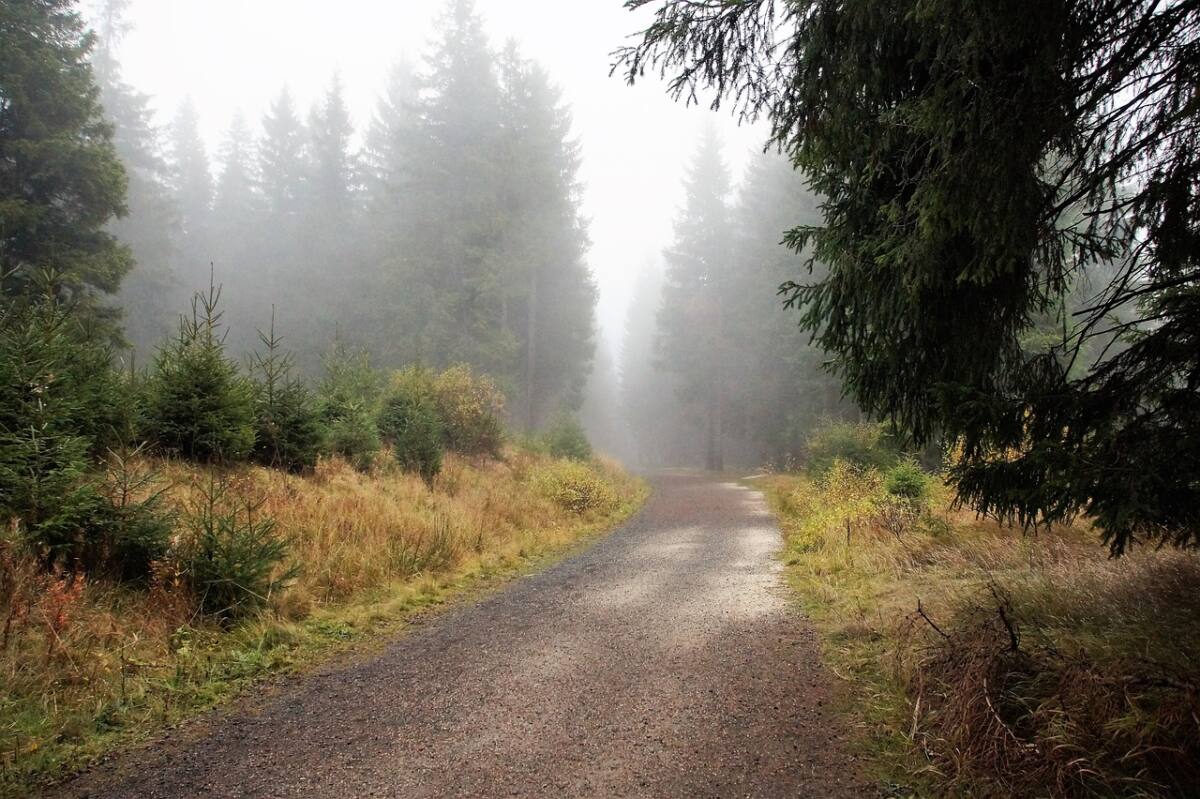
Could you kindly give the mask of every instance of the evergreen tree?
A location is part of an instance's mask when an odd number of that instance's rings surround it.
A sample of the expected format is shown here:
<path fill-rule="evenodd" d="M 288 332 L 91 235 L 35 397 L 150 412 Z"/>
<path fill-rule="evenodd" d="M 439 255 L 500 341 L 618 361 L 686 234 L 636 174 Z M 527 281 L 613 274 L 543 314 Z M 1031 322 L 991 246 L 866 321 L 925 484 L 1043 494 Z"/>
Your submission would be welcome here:
<path fill-rule="evenodd" d="M 228 132 L 219 149 L 220 172 L 216 184 L 212 215 L 213 252 L 216 269 L 228 291 L 225 319 L 229 347 L 240 357 L 254 351 L 256 322 L 271 305 L 267 271 L 261 267 L 262 222 L 261 199 L 257 192 L 253 138 L 241 112 L 234 115 Z"/>
<path fill-rule="evenodd" d="M 148 97 L 126 83 L 121 74 L 118 52 L 122 39 L 131 27 L 124 18 L 130 0 L 105 0 L 98 19 L 98 43 L 92 61 L 106 116 L 114 125 L 113 143 L 128 178 L 127 215 L 111 222 L 107 230 L 129 247 L 135 262 L 132 270 L 122 283 L 117 303 L 126 311 L 123 322 L 125 336 L 139 351 L 147 352 L 169 331 L 174 312 L 175 277 L 172 270 L 173 244 L 177 216 L 168 186 L 170 177 L 158 127 L 154 123 Z"/>
<path fill-rule="evenodd" d="M 778 291 L 804 261 L 783 242 L 786 231 L 798 223 L 820 224 L 819 201 L 787 158 L 774 152 L 759 154 L 752 160 L 734 212 L 734 246 L 736 269 L 731 273 L 727 327 L 730 349 L 728 383 L 734 431 L 739 434 L 739 461 L 787 463 L 799 459 L 808 433 L 823 419 L 856 414 L 856 410 L 841 399 L 841 382 L 824 368 L 829 356 L 811 343 L 811 335 L 800 327 L 794 313 L 787 311 Z M 821 277 L 824 267 L 814 264 L 814 277 Z"/>
<path fill-rule="evenodd" d="M 680 378 L 678 401 L 704 420 L 705 466 L 712 470 L 723 470 L 730 359 L 727 330 L 732 266 L 732 229 L 728 203 L 731 190 L 730 177 L 714 127 L 705 130 L 687 182 L 685 206 L 676 222 L 674 243 L 665 254 L 667 265 L 664 302 L 659 315 L 658 355 L 662 367 Z"/>
<path fill-rule="evenodd" d="M 307 243 L 302 234 L 307 218 L 309 176 L 308 153 L 308 132 L 300 118 L 290 92 L 285 88 L 280 93 L 263 119 L 261 136 L 257 149 L 256 175 L 263 223 L 251 247 L 261 295 L 257 299 L 260 304 L 279 304 L 299 315 L 306 309 L 297 285 L 304 282 L 308 262 Z M 304 347 L 312 346 L 307 342 L 301 342 Z"/>
<path fill-rule="evenodd" d="M 367 209 L 374 229 L 378 227 L 385 237 L 398 225 L 404 214 L 403 205 L 408 196 L 405 188 L 408 175 L 419 97 L 419 82 L 414 63 L 403 58 L 390 70 L 384 95 L 380 99 L 367 134 L 363 155 L 362 170 Z M 384 238 L 387 243 L 394 244 L 394 238 Z"/>
<path fill-rule="evenodd" d="M 441 36 L 430 57 L 417 112 L 406 192 L 421 199 L 402 222 L 402 244 L 393 264 L 404 292 L 395 325 L 403 334 L 393 338 L 399 348 L 390 359 L 404 362 L 424 362 L 441 366 L 464 361 L 493 374 L 510 374 L 517 343 L 501 331 L 501 300 L 498 290 L 499 197 L 497 167 L 500 93 L 493 56 L 473 0 L 451 0 L 440 22 Z"/>
<path fill-rule="evenodd" d="M 1077 0 L 971 4 L 941 0 L 906 6 L 875 0 L 850 5 L 807 0 L 780 5 L 766 0 L 717 4 L 666 0 L 641 45 L 624 53 L 629 77 L 635 80 L 651 63 L 677 72 L 672 84 L 683 97 L 709 85 L 750 112 L 767 114 L 777 140 L 824 195 L 824 226 L 797 229 L 790 242 L 805 246 L 830 269 L 824 279 L 791 287 L 805 325 L 832 354 L 849 392 L 869 413 L 894 419 L 920 443 L 946 436 L 960 453 L 952 473 L 961 498 L 986 512 L 1029 525 L 1063 521 L 1082 511 L 1093 517 L 1116 553 L 1139 539 L 1195 546 L 1200 540 L 1200 220 L 1200 105 L 1194 102 L 1200 18 L 1194 3 L 1147 0 Z M 1078 315 L 1060 316 L 1059 340 L 1032 353 L 1028 335 L 1045 313 L 1058 313 L 1082 268 L 1114 262 L 1116 275 Z M 1125 351 L 1076 368 L 1093 340 L 1123 336 Z M 1113 320 L 1113 309 L 1133 311 L 1132 318 Z M 630 0 L 633 9 L 659 0 Z"/>
<path fill-rule="evenodd" d="M 520 364 L 524 424 L 531 432 L 561 410 L 579 411 L 594 350 L 594 309 L 597 297 L 595 285 L 585 259 L 588 240 L 580 211 L 577 178 L 580 158 L 578 145 L 570 138 L 571 118 L 544 69 L 521 58 L 514 44 L 509 44 L 501 60 L 502 123 L 501 217 L 503 270 L 500 276 L 501 326 L 521 343 Z"/>
<path fill-rule="evenodd" d="M 162 450 L 190 459 L 207 462 L 237 461 L 250 455 L 255 442 L 255 413 L 253 388 L 240 372 L 236 363 L 225 354 L 222 315 L 218 309 L 221 291 L 211 282 L 209 290 L 194 297 L 191 316 L 181 318 L 178 336 L 160 350 L 149 379 L 146 392 L 146 431 L 152 442 Z"/>
<path fill-rule="evenodd" d="M 33 296 L 41 273 L 49 269 L 57 273 L 57 292 L 115 338 L 117 313 L 103 303 L 104 296 L 115 293 L 133 261 L 130 253 L 105 227 L 125 210 L 126 178 L 112 141 L 112 127 L 104 118 L 99 91 L 88 59 L 94 44 L 72 0 L 19 0 L 0 5 L 0 262 L 0 287 L 7 296 Z"/>
<path fill-rule="evenodd" d="M 271 226 L 283 230 L 294 231 L 300 218 L 306 194 L 308 172 L 305 150 L 308 133 L 300 119 L 290 91 L 285 87 L 273 102 L 262 123 L 263 133 L 257 148 L 257 175 L 259 188 Z"/>
<path fill-rule="evenodd" d="M 213 251 L 212 208 L 214 189 L 209 157 L 200 133 L 198 112 L 193 102 L 187 98 L 180 105 L 169 132 L 171 186 L 178 215 L 176 271 L 181 289 L 188 297 L 198 287 L 206 284 L 215 256 Z"/>

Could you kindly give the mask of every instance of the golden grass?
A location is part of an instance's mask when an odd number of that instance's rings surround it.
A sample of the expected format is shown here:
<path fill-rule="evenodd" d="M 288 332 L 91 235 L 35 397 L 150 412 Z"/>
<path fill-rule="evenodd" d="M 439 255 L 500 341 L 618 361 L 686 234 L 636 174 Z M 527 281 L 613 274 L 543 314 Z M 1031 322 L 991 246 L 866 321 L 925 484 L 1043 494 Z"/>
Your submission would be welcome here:
<path fill-rule="evenodd" d="M 867 748 L 895 795 L 1043 796 L 1188 796 L 1200 779 L 1200 710 L 1195 665 L 1200 659 L 1200 559 L 1195 552 L 1140 551 L 1114 561 L 1085 524 L 1030 535 L 949 507 L 949 489 L 936 485 L 929 510 L 896 524 L 879 476 L 837 463 L 826 477 L 772 476 L 765 486 L 784 528 L 790 580 L 823 634 L 828 662 L 847 682 L 846 702 L 858 713 Z"/>
<path fill-rule="evenodd" d="M 449 457 L 431 492 L 419 478 L 394 470 L 385 454 L 367 476 L 338 459 L 322 462 L 312 476 L 298 477 L 264 469 L 242 468 L 222 475 L 236 493 L 275 518 L 299 572 L 292 586 L 270 598 L 268 610 L 227 630 L 202 618 L 180 574 L 164 563 L 148 591 L 42 573 L 10 547 L 0 549 L 0 794 L 20 795 L 34 782 L 81 765 L 109 750 L 226 699 L 265 674 L 302 667 L 346 645 L 395 628 L 411 611 L 442 602 L 454 593 L 524 569 L 625 518 L 644 501 L 646 487 L 611 464 L 570 465 L 512 448 L 498 461 Z M 154 462 L 170 489 L 170 503 L 183 511 L 198 499 L 211 474 L 181 462 Z M 583 474 L 599 488 L 599 500 L 584 504 L 563 502 L 562 483 Z"/>

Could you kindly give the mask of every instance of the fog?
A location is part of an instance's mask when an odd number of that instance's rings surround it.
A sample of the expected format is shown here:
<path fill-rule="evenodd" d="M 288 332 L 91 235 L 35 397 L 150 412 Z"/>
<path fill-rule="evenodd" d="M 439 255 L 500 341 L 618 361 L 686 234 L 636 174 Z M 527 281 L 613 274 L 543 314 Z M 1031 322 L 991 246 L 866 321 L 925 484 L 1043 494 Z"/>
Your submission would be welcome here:
<path fill-rule="evenodd" d="M 574 115 L 574 135 L 582 146 L 583 211 L 590 224 L 591 247 L 587 259 L 600 287 L 598 318 L 607 343 L 617 352 L 637 272 L 669 245 L 675 213 L 683 200 L 682 180 L 704 124 L 715 124 L 725 141 L 736 172 L 765 139 L 763 128 L 739 126 L 730 114 L 685 106 L 668 97 L 664 83 L 651 78 L 630 88 L 619 75 L 610 77 L 611 53 L 643 28 L 648 15 L 625 10 L 619 0 L 481 0 L 476 4 L 496 49 L 513 38 L 526 56 L 544 64 Z M 293 92 L 300 108 L 307 109 L 325 90 L 334 74 L 341 76 L 356 129 L 360 134 L 372 117 L 390 67 L 404 56 L 418 61 L 431 43 L 444 3 L 382 0 L 345 0 L 337 3 L 299 0 L 131 0 L 125 15 L 130 28 L 120 46 L 119 57 L 125 80 L 147 95 L 161 125 L 167 123 L 183 98 L 190 97 L 198 108 L 203 136 L 214 155 L 235 111 L 245 113 L 252 127 L 284 85 Z"/>
<path fill-rule="evenodd" d="M 222 318 L 230 354 L 247 360 L 259 346 L 257 332 L 274 325 L 308 382 L 320 381 L 331 348 L 358 353 L 382 370 L 463 364 L 492 377 L 509 399 L 507 413 L 512 429 L 532 434 L 577 415 L 599 449 L 644 465 L 752 465 L 794 457 L 815 420 L 843 412 L 839 394 L 776 290 L 800 274 L 803 260 L 780 244 L 788 228 L 819 222 L 817 203 L 785 158 L 763 150 L 767 129 L 706 106 L 680 103 L 654 74 L 629 85 L 613 67 L 615 50 L 638 39 L 650 18 L 614 0 L 448 0 L 432 3 L 195 0 L 97 0 L 88 8 L 99 38 L 93 59 L 105 110 L 114 123 L 114 143 L 129 175 L 128 215 L 111 226 L 137 261 L 119 294 L 126 338 L 143 358 L 153 353 L 211 273 L 222 289 Z"/>

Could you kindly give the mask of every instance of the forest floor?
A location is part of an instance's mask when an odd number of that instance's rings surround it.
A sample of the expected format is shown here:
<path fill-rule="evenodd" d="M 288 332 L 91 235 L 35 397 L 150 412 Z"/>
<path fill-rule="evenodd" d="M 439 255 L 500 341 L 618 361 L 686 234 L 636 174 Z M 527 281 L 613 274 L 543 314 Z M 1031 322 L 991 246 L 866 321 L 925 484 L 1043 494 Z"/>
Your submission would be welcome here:
<path fill-rule="evenodd" d="M 821 666 L 816 637 L 789 599 L 780 579 L 780 533 L 760 493 L 698 475 L 672 474 L 654 478 L 655 492 L 643 511 L 622 528 L 581 553 L 481 600 L 440 614 L 392 641 L 382 653 L 332 665 L 234 709 L 189 724 L 138 751 L 107 762 L 55 789 L 50 795 L 66 797 L 457 796 L 855 797 L 869 795 L 831 702 L 830 680 Z"/>

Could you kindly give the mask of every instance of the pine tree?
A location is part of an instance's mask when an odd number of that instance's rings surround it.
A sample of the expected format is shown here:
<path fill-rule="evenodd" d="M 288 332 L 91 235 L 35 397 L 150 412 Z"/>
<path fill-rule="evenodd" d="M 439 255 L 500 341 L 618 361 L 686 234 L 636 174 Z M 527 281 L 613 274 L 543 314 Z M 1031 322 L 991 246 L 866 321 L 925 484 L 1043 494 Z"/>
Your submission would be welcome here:
<path fill-rule="evenodd" d="M 824 225 L 798 228 L 789 240 L 798 249 L 808 244 L 830 271 L 818 282 L 797 279 L 791 290 L 805 326 L 832 355 L 849 393 L 868 413 L 893 419 L 919 443 L 947 437 L 960 455 L 951 473 L 960 497 L 982 511 L 1031 526 L 1091 515 L 1115 553 L 1142 539 L 1194 547 L 1200 540 L 1200 350 L 1195 335 L 1200 326 L 1200 106 L 1194 100 L 1200 17 L 1194 4 L 1156 0 L 984 3 L 932 0 L 907 8 L 879 0 L 848 4 L 803 0 L 792 2 L 695 3 L 688 0 L 630 0 L 629 7 L 660 5 L 642 43 L 623 53 L 631 81 L 653 65 L 669 73 L 680 97 L 710 86 L 748 113 L 768 116 L 775 137 L 823 196 Z M 1115 276 L 1078 314 L 1062 314 L 1080 269 L 1116 263 Z M 1059 314 L 1061 335 L 1031 353 L 1029 335 L 1046 313 Z M 1078 367 L 1094 340 L 1124 338 L 1125 350 Z"/>
<path fill-rule="evenodd" d="M 594 309 L 597 297 L 595 284 L 586 263 L 587 233 L 580 211 L 577 176 L 580 160 L 578 145 L 571 139 L 571 117 L 545 70 L 521 57 L 514 44 L 508 45 L 501 60 L 501 168 L 499 176 L 502 201 L 500 294 L 502 302 L 501 323 L 521 344 L 520 381 L 524 424 L 530 432 L 562 410 L 579 411 L 594 351 Z"/>
<path fill-rule="evenodd" d="M 126 178 L 113 144 L 112 126 L 104 119 L 98 88 L 88 59 L 95 43 L 71 0 L 21 0 L 0 5 L 0 229 L 4 230 L 0 256 L 0 287 L 7 296 L 33 296 L 43 271 L 55 271 L 60 298 L 70 301 L 114 338 L 118 333 L 116 312 L 103 299 L 117 291 L 132 262 L 131 254 L 105 227 L 125 210 Z"/>
<path fill-rule="evenodd" d="M 173 245 L 177 215 L 168 187 L 170 176 L 161 141 L 161 132 L 154 122 L 149 98 L 126 83 L 121 74 L 118 52 L 122 39 L 131 27 L 124 19 L 129 0 L 105 0 L 98 21 L 98 43 L 92 61 L 106 117 L 113 123 L 114 132 L 113 143 L 128 178 L 127 215 L 111 222 L 106 229 L 131 250 L 135 265 L 122 283 L 117 303 L 126 311 L 123 321 L 124 335 L 139 351 L 148 352 L 169 330 L 175 312 L 173 302 L 176 277 L 172 271 Z"/>
<path fill-rule="evenodd" d="M 721 152 L 721 143 L 712 125 L 704 133 L 687 181 L 685 205 L 676 223 L 674 244 L 665 252 L 667 266 L 664 302 L 659 315 L 658 353 L 662 367 L 680 377 L 678 400 L 704 420 L 704 464 L 711 470 L 723 470 L 730 359 L 727 324 L 732 266 L 732 229 L 728 204 L 731 187 L 729 172 Z"/>
<path fill-rule="evenodd" d="M 263 133 L 257 148 L 257 173 L 258 184 L 272 228 L 294 230 L 299 220 L 307 190 L 308 170 L 305 151 L 308 133 L 299 117 L 291 92 L 285 87 L 273 102 L 262 123 Z"/>
<path fill-rule="evenodd" d="M 261 199 L 258 193 L 255 166 L 254 142 L 244 118 L 240 112 L 234 115 L 228 132 L 219 149 L 220 172 L 217 181 L 212 214 L 213 252 L 215 268 L 227 290 L 225 322 L 230 349 L 240 357 L 250 353 L 257 344 L 256 324 L 271 306 L 268 271 L 260 267 L 264 253 L 262 235 L 263 219 Z"/>
<path fill-rule="evenodd" d="M 494 374 L 508 374 L 517 348 L 512 336 L 502 333 L 498 249 L 500 209 L 497 168 L 500 94 L 493 55 L 473 0 L 451 0 L 440 22 L 441 37 L 430 56 L 417 113 L 406 192 L 421 199 L 403 221 L 399 257 L 393 265 L 404 293 L 394 327 L 403 333 L 393 338 L 402 347 L 391 359 L 443 366 L 462 361 Z"/>
<path fill-rule="evenodd" d="M 174 203 L 178 213 L 178 240 L 176 244 L 176 271 L 181 289 L 187 298 L 200 286 L 206 285 L 215 256 L 213 249 L 212 210 L 214 187 L 209 157 L 200 133 L 200 122 L 197 110 L 191 99 L 186 99 L 180 105 L 169 132 L 170 154 L 169 165 Z"/>

